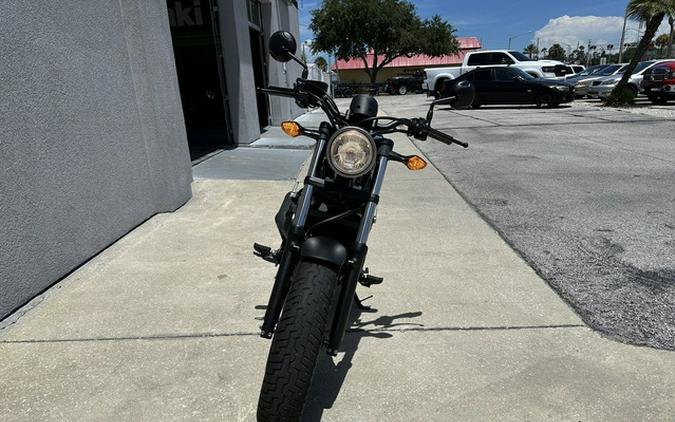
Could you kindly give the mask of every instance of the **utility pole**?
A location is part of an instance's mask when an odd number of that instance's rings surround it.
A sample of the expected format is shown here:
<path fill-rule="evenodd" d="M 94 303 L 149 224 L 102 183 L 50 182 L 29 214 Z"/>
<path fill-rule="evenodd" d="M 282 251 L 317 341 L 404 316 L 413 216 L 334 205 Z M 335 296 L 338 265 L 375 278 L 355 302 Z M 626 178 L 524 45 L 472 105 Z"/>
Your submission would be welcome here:
<path fill-rule="evenodd" d="M 537 43 L 536 48 L 537 52 L 536 55 L 537 53 L 537 58 L 539 58 L 540 49 L 539 51 L 540 43 L 540 39 L 541 38 L 537 37 Z"/>
<path fill-rule="evenodd" d="M 628 16 L 627 11 L 624 18 L 624 20 L 621 39 L 618 63 L 622 63 L 623 61 L 625 37 L 626 28 Z"/>

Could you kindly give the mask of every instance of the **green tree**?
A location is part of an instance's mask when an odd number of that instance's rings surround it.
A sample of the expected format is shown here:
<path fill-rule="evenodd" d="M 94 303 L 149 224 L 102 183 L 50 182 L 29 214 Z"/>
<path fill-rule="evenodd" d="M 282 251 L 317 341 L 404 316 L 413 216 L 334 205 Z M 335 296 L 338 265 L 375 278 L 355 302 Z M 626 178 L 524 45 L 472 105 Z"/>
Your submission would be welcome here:
<path fill-rule="evenodd" d="M 551 46 L 548 50 L 548 54 L 547 58 L 553 60 L 564 61 L 566 58 L 566 54 L 565 50 L 561 45 L 556 43 Z"/>
<path fill-rule="evenodd" d="M 361 59 L 372 83 L 376 83 L 378 71 L 398 57 L 425 54 L 433 58 L 458 52 L 458 43 L 453 34 L 457 31 L 439 16 L 435 15 L 429 19 L 423 20 L 416 14 L 415 6 L 406 0 L 324 0 L 321 7 L 312 11 L 312 20 L 308 28 L 315 33 L 313 52 L 334 52 L 336 57 L 344 60 Z"/>
<path fill-rule="evenodd" d="M 532 44 L 530 44 L 524 49 L 523 53 L 528 54 L 529 58 L 531 59 L 539 53 L 539 51 L 536 45 Z"/>
<path fill-rule="evenodd" d="M 638 63 L 645 54 L 653 40 L 655 35 L 665 16 L 669 13 L 675 13 L 675 0 L 630 0 L 627 6 L 626 11 L 627 16 L 631 19 L 641 21 L 646 23 L 646 27 L 645 32 L 636 49 L 636 54 L 633 56 L 625 70 L 621 79 L 609 97 L 605 100 L 605 105 L 625 105 L 633 102 L 633 96 L 628 92 L 628 82 Z"/>
<path fill-rule="evenodd" d="M 655 38 L 654 43 L 655 48 L 659 49 L 659 54 L 662 55 L 664 50 L 668 45 L 670 41 L 670 35 L 668 34 L 662 34 Z"/>
<path fill-rule="evenodd" d="M 585 58 L 585 50 L 584 46 L 579 46 L 579 47 L 572 51 L 569 57 L 568 56 L 568 61 L 574 63 L 583 63 L 583 62 Z"/>
<path fill-rule="evenodd" d="M 324 58 L 320 56 L 316 58 L 314 62 L 317 67 L 324 72 L 327 71 L 328 65 L 328 64 Z"/>

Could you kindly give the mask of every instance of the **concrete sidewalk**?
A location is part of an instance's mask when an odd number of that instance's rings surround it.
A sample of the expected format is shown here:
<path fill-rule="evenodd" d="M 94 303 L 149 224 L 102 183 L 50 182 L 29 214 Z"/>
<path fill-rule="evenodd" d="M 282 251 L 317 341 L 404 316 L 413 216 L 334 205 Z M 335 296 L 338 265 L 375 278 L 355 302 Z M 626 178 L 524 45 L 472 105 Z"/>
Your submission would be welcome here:
<path fill-rule="evenodd" d="M 675 411 L 675 353 L 630 346 L 604 339 L 589 329 L 471 208 L 467 205 L 435 169 L 412 173 L 393 162 L 382 195 L 367 264 L 373 274 L 386 277 L 383 285 L 362 293 L 376 295 L 369 302 L 380 310 L 375 314 L 361 314 L 338 359 L 321 358 L 306 419 L 343 421 L 554 420 L 568 421 L 671 420 Z M 273 217 L 285 192 L 292 186 L 290 181 L 201 179 L 193 183 L 194 198 L 177 212 L 152 218 L 50 290 L 38 305 L 0 333 L 1 416 L 6 421 L 74 420 L 253 420 L 269 342 L 257 336 L 275 268 L 251 255 L 252 242 L 278 243 Z M 396 149 L 403 154 L 418 152 L 407 138 L 398 136 Z"/>

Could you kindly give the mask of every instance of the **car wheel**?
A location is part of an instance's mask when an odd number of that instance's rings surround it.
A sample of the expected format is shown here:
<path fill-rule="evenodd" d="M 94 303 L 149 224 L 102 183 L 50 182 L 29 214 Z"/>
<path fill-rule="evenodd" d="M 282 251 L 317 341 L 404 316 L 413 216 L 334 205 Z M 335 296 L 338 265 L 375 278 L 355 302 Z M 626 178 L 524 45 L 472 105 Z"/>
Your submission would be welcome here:
<path fill-rule="evenodd" d="M 402 85 L 398 88 L 397 93 L 400 95 L 406 95 L 408 91 L 407 87 L 406 85 Z"/>
<path fill-rule="evenodd" d="M 545 102 L 542 96 L 538 94 L 539 95 L 536 95 L 534 100 L 537 108 L 542 108 Z"/>
<path fill-rule="evenodd" d="M 559 107 L 560 103 L 557 101 L 552 99 L 548 102 L 547 106 L 550 108 L 555 108 Z"/>
<path fill-rule="evenodd" d="M 649 97 L 648 97 L 651 102 L 656 105 L 663 105 L 667 104 L 668 100 L 662 97 L 650 95 Z"/>

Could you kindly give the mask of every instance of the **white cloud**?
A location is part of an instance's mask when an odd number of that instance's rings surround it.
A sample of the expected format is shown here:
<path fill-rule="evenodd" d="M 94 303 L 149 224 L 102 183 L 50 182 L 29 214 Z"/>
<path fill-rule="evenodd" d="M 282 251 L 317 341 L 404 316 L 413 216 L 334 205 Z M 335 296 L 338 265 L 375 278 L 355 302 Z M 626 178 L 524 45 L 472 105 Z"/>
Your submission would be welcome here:
<path fill-rule="evenodd" d="M 592 45 L 605 46 L 612 43 L 617 49 L 620 43 L 624 18 L 620 16 L 569 16 L 565 15 L 551 20 L 542 28 L 535 32 L 534 37 L 535 42 L 539 37 L 541 47 L 548 47 L 557 42 L 567 48 L 564 44 L 570 45 L 573 50 L 579 45 L 587 46 L 590 39 Z M 638 35 L 639 23 L 628 20 L 625 42 L 636 42 Z M 659 29 L 658 33 L 667 33 L 669 29 L 668 23 L 666 19 Z M 644 34 L 644 25 L 641 29 L 641 34 Z"/>

